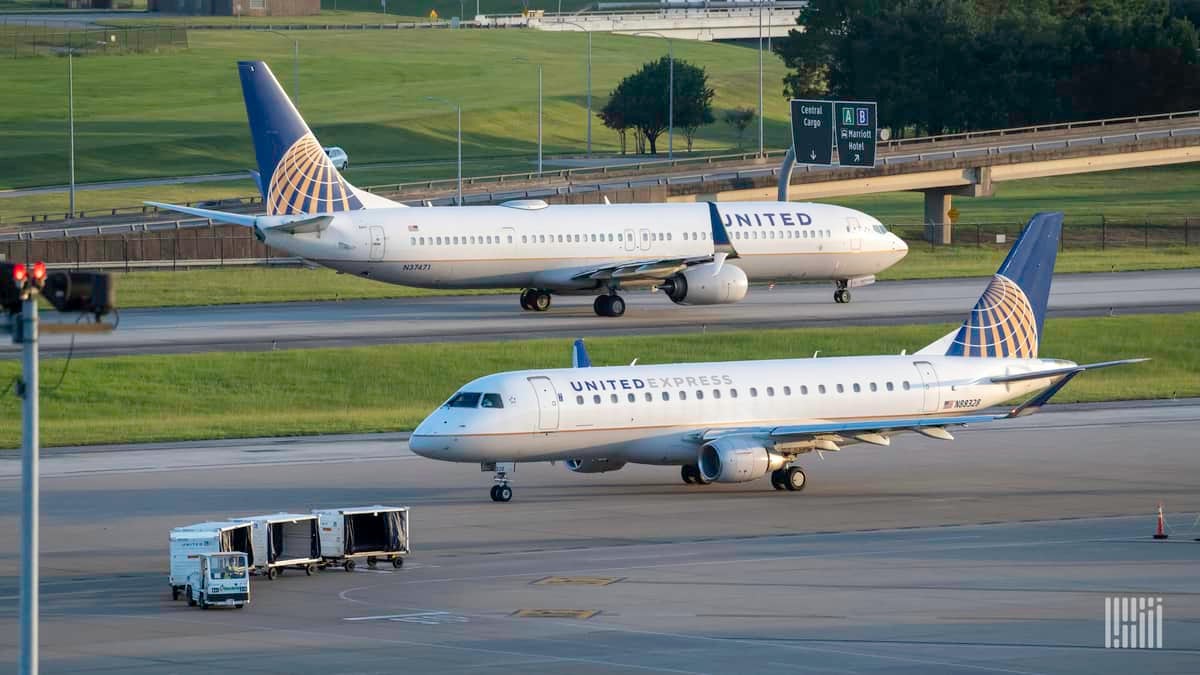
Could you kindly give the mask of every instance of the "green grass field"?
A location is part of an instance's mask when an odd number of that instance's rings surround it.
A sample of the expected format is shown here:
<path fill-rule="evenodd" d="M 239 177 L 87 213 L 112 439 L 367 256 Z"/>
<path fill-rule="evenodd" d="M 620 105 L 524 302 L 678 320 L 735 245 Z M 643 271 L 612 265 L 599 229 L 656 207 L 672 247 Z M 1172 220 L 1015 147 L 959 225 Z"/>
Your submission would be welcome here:
<path fill-rule="evenodd" d="M 304 32 L 293 35 L 300 41 L 299 107 L 324 144 L 345 146 L 356 163 L 452 158 L 455 150 L 454 110 L 425 98 L 436 96 L 462 101 L 465 157 L 534 156 L 536 152 L 537 63 L 544 63 L 544 142 L 546 154 L 582 152 L 585 144 L 585 36 L 530 31 L 414 30 L 394 32 Z M 268 61 L 289 93 L 293 88 L 292 37 L 234 31 L 190 31 L 188 49 L 176 53 L 91 56 L 75 60 L 77 178 L 80 182 L 242 170 L 254 166 L 235 60 L 257 57 Z M 0 72 L 6 105 L 0 107 L 0 142 L 6 160 L 0 164 L 0 188 L 67 183 L 66 61 L 55 56 L 11 60 Z M 675 56 L 706 67 L 715 92 L 716 113 L 757 99 L 757 53 L 735 45 L 681 41 L 675 43 Z M 617 81 L 665 52 L 663 40 L 596 34 L 593 51 L 594 107 L 598 110 Z M 787 104 L 777 91 L 785 68 L 773 57 L 766 62 L 768 147 L 788 143 Z M 735 145 L 735 133 L 719 122 L 704 128 L 697 138 L 696 150 L 725 149 Z M 594 149 L 603 152 L 618 150 L 618 135 L 594 123 Z"/>
<path fill-rule="evenodd" d="M 286 268 L 282 269 L 247 268 L 234 270 L 142 271 L 116 274 L 118 303 L 121 308 L 328 300 L 369 299 L 469 294 L 465 291 L 440 291 L 385 284 L 323 269 Z M 968 247 L 940 247 L 932 251 L 919 247 L 913 249 L 903 262 L 880 276 L 887 280 L 980 276 L 992 275 L 1006 254 L 1005 250 Z M 1130 248 L 1065 252 L 1059 255 L 1056 272 L 1099 272 L 1200 267 L 1200 246 L 1190 248 L 1150 249 Z M 476 293 L 513 293 L 517 291 L 485 290 Z"/>
<path fill-rule="evenodd" d="M 43 360 L 42 441 L 46 446 L 164 440 L 408 430 L 464 382 L 486 373 L 512 369 L 562 367 L 569 363 L 569 340 L 536 340 L 516 342 L 401 345 L 363 348 L 79 359 L 72 362 L 61 387 L 55 388 L 64 364 L 62 359 Z M 1080 401 L 1200 396 L 1200 353 L 1194 347 L 1194 336 L 1200 333 L 1200 313 L 1049 320 L 1041 354 L 1086 362 L 1138 356 L 1155 358 L 1148 363 L 1085 374 L 1070 384 L 1055 400 Z M 951 325 L 894 326 L 884 330 L 810 329 L 692 334 L 664 340 L 656 336 L 590 339 L 589 349 L 596 364 L 651 363 L 807 356 L 817 349 L 824 356 L 899 352 L 919 348 L 947 332 Z M 0 400 L 0 447 L 16 447 L 20 431 L 19 400 L 8 395 Z M 0 378 L 7 382 L 19 372 L 19 363 L 0 362 Z"/>

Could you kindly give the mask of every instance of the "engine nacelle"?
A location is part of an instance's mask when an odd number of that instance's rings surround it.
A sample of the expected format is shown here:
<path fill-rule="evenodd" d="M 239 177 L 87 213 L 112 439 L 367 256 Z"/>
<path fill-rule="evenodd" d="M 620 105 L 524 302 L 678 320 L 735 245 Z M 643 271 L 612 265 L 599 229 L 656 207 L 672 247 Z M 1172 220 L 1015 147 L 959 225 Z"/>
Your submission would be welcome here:
<path fill-rule="evenodd" d="M 788 464 L 786 458 L 768 449 L 759 441 L 745 437 L 729 437 L 717 439 L 706 444 L 699 450 L 698 461 L 699 471 L 706 480 L 717 482 L 743 482 L 757 479 Z"/>
<path fill-rule="evenodd" d="M 716 263 L 703 263 L 686 269 L 669 277 L 659 286 L 672 301 L 681 305 L 702 305 L 735 303 L 743 299 L 748 292 L 748 279 L 744 271 L 735 265 L 723 264 L 718 272 Z"/>
<path fill-rule="evenodd" d="M 614 471 L 621 469 L 627 462 L 602 458 L 597 459 L 575 459 L 567 460 L 565 464 L 568 470 L 579 473 L 600 473 Z"/>

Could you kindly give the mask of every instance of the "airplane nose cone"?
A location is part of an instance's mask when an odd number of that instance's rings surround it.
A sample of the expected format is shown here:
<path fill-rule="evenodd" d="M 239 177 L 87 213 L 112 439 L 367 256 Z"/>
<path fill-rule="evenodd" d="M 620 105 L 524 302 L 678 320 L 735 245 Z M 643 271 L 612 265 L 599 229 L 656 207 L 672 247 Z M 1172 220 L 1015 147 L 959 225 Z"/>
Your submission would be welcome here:
<path fill-rule="evenodd" d="M 420 434 L 421 429 L 419 428 L 410 436 L 409 443 L 409 448 L 415 454 L 425 457 L 430 457 L 435 448 L 435 438 L 427 434 Z"/>
<path fill-rule="evenodd" d="M 894 243 L 896 250 L 907 252 L 910 249 L 905 241 L 894 234 L 890 234 L 894 240 Z"/>

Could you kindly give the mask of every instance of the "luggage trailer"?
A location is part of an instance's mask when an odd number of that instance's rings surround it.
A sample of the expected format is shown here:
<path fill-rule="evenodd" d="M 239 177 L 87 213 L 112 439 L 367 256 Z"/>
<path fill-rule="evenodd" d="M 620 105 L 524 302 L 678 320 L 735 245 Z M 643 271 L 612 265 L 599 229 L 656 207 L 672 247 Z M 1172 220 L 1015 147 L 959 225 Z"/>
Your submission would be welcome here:
<path fill-rule="evenodd" d="M 233 522 L 251 524 L 250 544 L 254 562 L 252 568 L 256 573 L 264 575 L 269 579 L 274 579 L 287 568 L 301 569 L 310 577 L 322 561 L 317 516 L 310 514 L 277 513 L 265 515 L 234 518 Z"/>
<path fill-rule="evenodd" d="M 319 519 L 319 533 L 322 567 L 342 566 L 348 573 L 356 568 L 356 560 L 365 558 L 368 567 L 375 568 L 380 560 L 389 560 L 394 568 L 402 568 L 404 556 L 410 553 L 409 536 L 409 507 L 376 506 L 313 510 L 313 514 Z"/>

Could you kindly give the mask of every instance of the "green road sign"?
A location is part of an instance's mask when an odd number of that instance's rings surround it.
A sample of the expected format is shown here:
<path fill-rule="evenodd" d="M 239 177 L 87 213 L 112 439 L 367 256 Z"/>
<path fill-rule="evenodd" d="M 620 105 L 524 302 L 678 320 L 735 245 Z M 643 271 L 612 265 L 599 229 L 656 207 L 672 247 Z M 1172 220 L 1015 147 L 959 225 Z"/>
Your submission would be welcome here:
<path fill-rule="evenodd" d="M 854 102 L 838 101 L 834 103 L 836 111 L 835 139 L 838 150 L 839 162 L 840 166 L 872 167 L 875 165 L 877 129 L 876 102 Z"/>
<path fill-rule="evenodd" d="M 830 101 L 791 99 L 791 119 L 793 144 L 797 163 L 819 165 L 832 165 L 834 103 Z"/>

